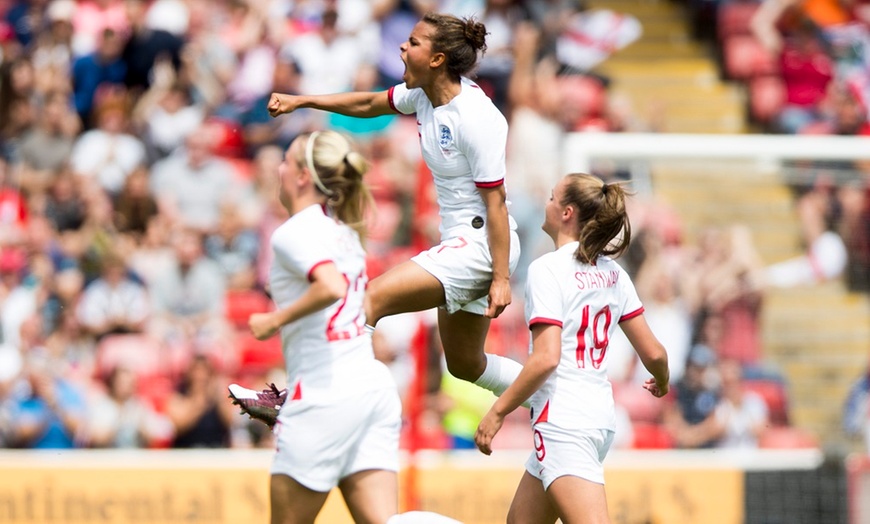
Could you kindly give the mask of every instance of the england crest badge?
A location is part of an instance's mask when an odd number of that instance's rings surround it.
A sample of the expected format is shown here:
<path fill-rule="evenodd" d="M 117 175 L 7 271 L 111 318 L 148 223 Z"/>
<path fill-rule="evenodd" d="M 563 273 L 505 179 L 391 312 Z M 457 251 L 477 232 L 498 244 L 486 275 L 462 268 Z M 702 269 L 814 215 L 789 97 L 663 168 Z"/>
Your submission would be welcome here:
<path fill-rule="evenodd" d="M 440 125 L 439 132 L 439 143 L 442 148 L 447 148 L 451 144 L 453 139 L 452 134 L 449 127 L 445 125 Z"/>

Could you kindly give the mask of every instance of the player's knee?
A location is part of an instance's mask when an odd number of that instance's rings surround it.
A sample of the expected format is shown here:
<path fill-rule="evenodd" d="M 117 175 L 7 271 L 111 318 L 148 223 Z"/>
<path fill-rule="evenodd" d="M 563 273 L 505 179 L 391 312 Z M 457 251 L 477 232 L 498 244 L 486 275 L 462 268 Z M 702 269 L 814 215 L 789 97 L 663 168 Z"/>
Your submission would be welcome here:
<path fill-rule="evenodd" d="M 473 382 L 477 380 L 483 373 L 486 367 L 486 361 L 485 357 L 481 355 L 482 358 L 471 358 L 467 356 L 460 357 L 445 355 L 448 372 L 453 376 L 462 380 Z"/>
<path fill-rule="evenodd" d="M 375 326 L 382 316 L 381 312 L 378 310 L 377 305 L 379 304 L 377 286 L 370 284 L 365 293 L 363 307 L 366 318 L 366 323 L 372 326 Z"/>

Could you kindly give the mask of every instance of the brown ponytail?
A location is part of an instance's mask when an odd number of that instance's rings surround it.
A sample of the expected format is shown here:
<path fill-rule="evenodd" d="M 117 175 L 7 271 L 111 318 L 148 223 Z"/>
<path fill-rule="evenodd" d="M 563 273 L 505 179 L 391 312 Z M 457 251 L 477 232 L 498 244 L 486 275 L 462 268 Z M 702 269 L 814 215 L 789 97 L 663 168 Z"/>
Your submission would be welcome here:
<path fill-rule="evenodd" d="M 627 249 L 631 238 L 631 228 L 626 209 L 625 202 L 627 193 L 621 184 L 617 183 L 606 184 L 599 178 L 586 174 L 568 174 L 561 206 L 572 206 L 577 209 L 577 221 L 579 228 L 579 245 L 574 257 L 579 261 L 593 265 L 599 256 L 619 256 Z"/>
<path fill-rule="evenodd" d="M 432 51 L 444 53 L 446 58 L 446 67 L 451 76 L 457 79 L 462 76 L 468 76 L 476 68 L 479 56 L 486 51 L 486 28 L 484 24 L 472 18 L 461 19 L 455 16 L 447 14 L 429 13 L 423 16 L 422 21 L 434 27 L 435 31 L 432 40 Z"/>

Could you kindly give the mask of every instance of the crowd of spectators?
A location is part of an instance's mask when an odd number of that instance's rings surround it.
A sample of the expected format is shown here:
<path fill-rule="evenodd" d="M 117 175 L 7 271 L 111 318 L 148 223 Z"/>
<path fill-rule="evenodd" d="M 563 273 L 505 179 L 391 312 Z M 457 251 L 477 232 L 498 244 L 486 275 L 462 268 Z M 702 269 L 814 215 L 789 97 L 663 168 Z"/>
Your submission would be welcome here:
<path fill-rule="evenodd" d="M 777 133 L 796 134 L 870 135 L 870 4 L 864 0 L 718 0 L 714 1 L 688 0 L 689 5 L 705 4 L 704 9 L 694 9 L 696 21 L 721 52 L 723 73 L 729 79 L 747 83 L 750 100 L 750 116 L 766 130 Z"/>
<path fill-rule="evenodd" d="M 266 427 L 233 414 L 224 389 L 230 381 L 283 383 L 278 342 L 258 343 L 246 331 L 247 313 L 268 306 L 269 235 L 286 216 L 276 197 L 276 172 L 286 146 L 300 133 L 329 127 L 351 134 L 372 164 L 368 179 L 377 202 L 367 243 L 370 277 L 437 240 L 437 215 L 428 174 L 419 157 L 414 120 L 396 115 L 364 120 L 303 110 L 272 120 L 265 103 L 271 91 L 313 93 L 386 88 L 401 80 L 398 48 L 422 13 L 433 9 L 478 16 L 491 33 L 477 80 L 509 118 L 509 192 L 524 247 L 512 306 L 492 327 L 486 349 L 525 359 L 528 337 L 522 318 L 523 267 L 550 247 L 540 230 L 541 208 L 560 172 L 560 144 L 566 133 L 582 130 L 632 131 L 631 117 L 607 102 L 607 81 L 583 69 L 596 60 L 572 48 L 559 50 L 564 31 L 581 31 L 586 8 L 570 0 L 0 0 L 0 429 L 0 446 L 13 448 L 271 446 Z M 624 261 L 635 278 L 651 324 L 670 350 L 675 401 L 653 404 L 640 397 L 639 370 L 625 341 L 612 341 L 611 372 L 619 405 L 621 446 L 755 445 L 767 424 L 787 422 L 745 387 L 748 377 L 781 385 L 765 371 L 759 350 L 760 264 L 745 229 L 711 229 L 697 247 L 683 244 L 677 220 L 640 198 L 632 212 L 637 238 Z M 414 387 L 424 391 L 415 446 L 464 447 L 487 402 L 443 373 L 430 317 L 421 313 L 384 320 L 374 336 L 376 355 L 391 365 L 406 400 Z M 419 343 L 431 348 L 425 384 L 415 383 L 413 349 Z M 499 438 L 525 448 L 526 418 L 519 416 Z M 612 44 L 617 47 L 637 37 L 637 27 L 629 23 Z"/>

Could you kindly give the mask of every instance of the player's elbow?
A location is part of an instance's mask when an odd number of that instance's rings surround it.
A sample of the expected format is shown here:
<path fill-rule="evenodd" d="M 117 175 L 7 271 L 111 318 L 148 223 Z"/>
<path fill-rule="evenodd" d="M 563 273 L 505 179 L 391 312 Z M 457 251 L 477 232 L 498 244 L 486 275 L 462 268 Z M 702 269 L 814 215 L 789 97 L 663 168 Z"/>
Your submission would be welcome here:
<path fill-rule="evenodd" d="M 540 355 L 539 366 L 542 372 L 548 375 L 554 372 L 560 363 L 561 355 L 559 351 L 548 351 Z"/>

